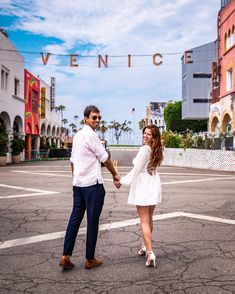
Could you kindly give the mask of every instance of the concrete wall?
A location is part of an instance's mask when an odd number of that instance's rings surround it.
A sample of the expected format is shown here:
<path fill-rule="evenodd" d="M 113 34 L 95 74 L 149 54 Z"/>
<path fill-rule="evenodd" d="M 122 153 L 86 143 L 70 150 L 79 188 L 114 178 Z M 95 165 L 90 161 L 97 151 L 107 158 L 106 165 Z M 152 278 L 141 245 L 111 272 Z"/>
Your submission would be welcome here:
<path fill-rule="evenodd" d="M 205 169 L 213 170 L 230 171 L 235 171 L 235 151 L 210 150 L 188 149 L 185 150 L 180 148 L 165 148 L 164 153 L 164 160 L 162 165 L 172 166 L 176 166 L 192 168 Z M 110 148 L 111 154 L 111 160 L 118 160 L 118 166 L 132 166 L 132 161 L 138 152 L 138 148 Z"/>

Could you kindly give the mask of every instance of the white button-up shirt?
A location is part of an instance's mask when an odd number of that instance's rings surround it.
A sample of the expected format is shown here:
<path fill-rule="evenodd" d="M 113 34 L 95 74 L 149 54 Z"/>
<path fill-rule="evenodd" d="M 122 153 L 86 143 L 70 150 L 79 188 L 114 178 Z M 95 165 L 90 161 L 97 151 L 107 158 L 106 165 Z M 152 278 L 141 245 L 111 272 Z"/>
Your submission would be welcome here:
<path fill-rule="evenodd" d="M 97 183 L 103 183 L 103 179 L 101 173 L 101 162 L 105 162 L 108 158 L 108 153 L 107 153 L 98 136 L 92 128 L 88 125 L 84 125 L 83 129 L 77 132 L 73 139 L 72 153 L 70 160 L 74 165 L 73 186 L 83 187 L 87 187 L 93 185 Z"/>

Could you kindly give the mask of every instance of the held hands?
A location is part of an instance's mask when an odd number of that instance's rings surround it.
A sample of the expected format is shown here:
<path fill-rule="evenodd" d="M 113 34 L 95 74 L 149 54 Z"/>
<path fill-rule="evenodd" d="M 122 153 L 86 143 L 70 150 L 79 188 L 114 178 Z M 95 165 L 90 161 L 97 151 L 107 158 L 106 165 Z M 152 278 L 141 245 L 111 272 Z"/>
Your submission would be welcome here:
<path fill-rule="evenodd" d="M 114 181 L 114 185 L 117 186 L 115 187 L 119 189 L 121 186 L 121 185 L 120 181 Z"/>
<path fill-rule="evenodd" d="M 114 182 L 114 185 L 117 186 L 115 187 L 119 189 L 121 186 L 120 181 L 121 177 L 119 175 L 115 175 L 113 178 Z"/>

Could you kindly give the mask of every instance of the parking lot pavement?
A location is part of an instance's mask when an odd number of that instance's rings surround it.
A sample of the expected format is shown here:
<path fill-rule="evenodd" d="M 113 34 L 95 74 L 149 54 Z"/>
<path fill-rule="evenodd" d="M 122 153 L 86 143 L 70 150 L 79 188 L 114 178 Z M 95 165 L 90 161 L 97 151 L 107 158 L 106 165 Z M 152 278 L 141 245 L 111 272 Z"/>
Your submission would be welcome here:
<path fill-rule="evenodd" d="M 84 269 L 86 218 L 80 229 L 72 259 L 76 266 L 73 270 L 67 271 L 61 270 L 58 265 L 63 245 L 63 238 L 72 205 L 71 188 L 71 175 L 68 161 L 22 163 L 0 168 L 0 293 L 172 293 L 176 294 L 211 293 L 235 293 L 235 174 L 231 173 L 168 167 L 164 166 L 159 169 L 163 191 L 163 203 L 157 207 L 154 218 L 153 248 L 157 256 L 157 268 L 145 268 L 145 258 L 137 255 L 137 251 L 141 242 L 137 216 L 135 207 L 126 204 L 128 195 L 128 188 L 122 186 L 119 191 L 113 186 L 111 176 L 106 169 L 102 168 L 106 191 L 106 197 L 100 223 L 100 232 L 97 246 L 96 255 L 105 260 L 101 267 L 90 270 Z M 125 174 L 131 167 L 119 167 L 120 175 Z"/>

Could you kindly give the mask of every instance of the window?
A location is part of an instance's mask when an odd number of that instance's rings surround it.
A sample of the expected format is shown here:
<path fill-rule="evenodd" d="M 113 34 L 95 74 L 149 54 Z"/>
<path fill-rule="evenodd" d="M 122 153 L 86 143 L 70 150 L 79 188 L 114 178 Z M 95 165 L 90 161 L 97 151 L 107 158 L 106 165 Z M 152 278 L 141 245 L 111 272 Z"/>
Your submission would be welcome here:
<path fill-rule="evenodd" d="M 37 108 L 38 94 L 34 89 L 32 92 L 32 112 L 37 113 Z"/>
<path fill-rule="evenodd" d="M 211 78 L 212 75 L 209 73 L 194 73 L 193 76 L 193 78 Z"/>
<path fill-rule="evenodd" d="M 229 34 L 225 33 L 224 42 L 225 51 L 226 51 L 232 47 L 235 43 L 235 28 L 233 25 L 232 30 L 229 29 L 228 33 Z"/>
<path fill-rule="evenodd" d="M 1 72 L 1 89 L 7 91 L 8 87 L 9 71 L 8 69 L 3 66 L 2 65 Z"/>
<path fill-rule="evenodd" d="M 194 98 L 193 101 L 193 103 L 210 103 L 211 101 L 211 99 L 205 98 Z"/>
<path fill-rule="evenodd" d="M 224 42 L 224 50 L 226 51 L 228 47 L 227 46 L 227 33 L 225 33 Z"/>
<path fill-rule="evenodd" d="M 227 70 L 226 75 L 226 91 L 228 91 L 232 90 L 232 85 L 233 77 L 232 68 L 228 69 L 230 70 Z"/>
<path fill-rule="evenodd" d="M 228 35 L 226 41 L 226 50 L 228 50 L 231 46 L 231 34 L 229 29 Z"/>
<path fill-rule="evenodd" d="M 19 83 L 20 83 L 18 79 L 16 77 L 14 80 L 14 94 L 15 96 L 19 96 Z"/>
<path fill-rule="evenodd" d="M 235 43 L 235 28 L 233 25 L 232 29 L 231 40 L 231 44 L 234 45 Z"/>

